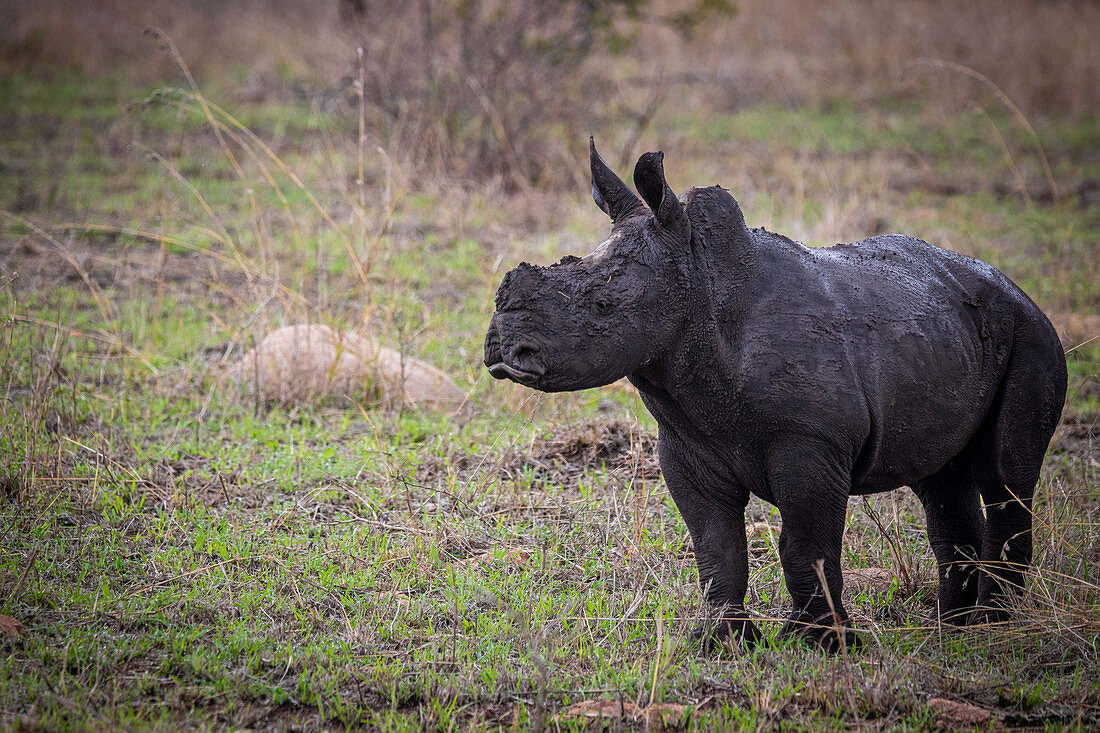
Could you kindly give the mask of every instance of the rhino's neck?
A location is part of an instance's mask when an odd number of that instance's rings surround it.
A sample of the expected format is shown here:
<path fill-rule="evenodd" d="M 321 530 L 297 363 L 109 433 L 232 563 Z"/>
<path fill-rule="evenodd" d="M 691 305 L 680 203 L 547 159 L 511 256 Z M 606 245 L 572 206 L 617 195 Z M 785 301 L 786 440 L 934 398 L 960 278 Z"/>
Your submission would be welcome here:
<path fill-rule="evenodd" d="M 761 251 L 761 242 L 746 225 L 741 210 L 732 196 L 718 186 L 704 189 L 692 189 L 687 205 L 692 221 L 692 247 L 691 302 L 695 305 L 687 326 L 694 338 L 717 348 L 742 321 L 742 315 L 755 297 L 755 290 L 762 280 L 762 264 L 766 259 L 766 252 Z"/>
<path fill-rule="evenodd" d="M 741 210 L 735 199 L 720 186 L 690 189 L 684 196 L 684 204 L 691 222 L 692 232 L 690 287 L 693 291 L 692 302 L 705 307 L 695 317 L 705 329 L 711 327 L 708 321 L 719 323 L 723 320 L 737 317 L 751 295 L 748 291 L 757 278 L 757 271 L 761 259 L 758 240 L 747 227 Z"/>
<path fill-rule="evenodd" d="M 685 274 L 686 292 L 684 299 L 686 307 L 682 328 L 671 344 L 657 357 L 635 372 L 643 392 L 647 386 L 657 399 L 671 399 L 687 385 L 736 377 L 728 371 L 736 368 L 737 359 L 733 356 L 739 349 L 745 314 L 767 283 L 766 271 L 769 258 L 766 243 L 747 227 L 737 204 L 728 193 L 717 187 L 691 190 L 683 197 L 692 225 L 690 261 Z"/>

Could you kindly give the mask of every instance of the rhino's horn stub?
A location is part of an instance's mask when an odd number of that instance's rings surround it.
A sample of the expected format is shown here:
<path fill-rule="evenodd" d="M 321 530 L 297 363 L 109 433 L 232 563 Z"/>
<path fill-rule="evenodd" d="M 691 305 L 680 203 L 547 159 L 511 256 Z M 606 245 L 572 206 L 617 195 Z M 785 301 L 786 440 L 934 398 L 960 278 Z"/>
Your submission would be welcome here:
<path fill-rule="evenodd" d="M 594 142 L 594 137 L 590 136 L 590 162 L 592 182 L 592 194 L 596 205 L 614 221 L 618 221 L 641 207 L 641 201 L 607 165 L 597 151 Z"/>

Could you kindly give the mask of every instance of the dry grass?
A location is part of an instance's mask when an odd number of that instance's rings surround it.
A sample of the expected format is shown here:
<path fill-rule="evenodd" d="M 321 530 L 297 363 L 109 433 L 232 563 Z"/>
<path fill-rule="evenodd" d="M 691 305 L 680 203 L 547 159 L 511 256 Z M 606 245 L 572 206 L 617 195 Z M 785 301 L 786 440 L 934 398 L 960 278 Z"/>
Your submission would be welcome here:
<path fill-rule="evenodd" d="M 135 84 L 153 84 L 178 79 L 178 68 L 171 56 L 149 53 L 156 48 L 155 40 L 144 34 L 147 27 L 161 28 L 174 39 L 201 79 L 228 66 L 247 68 L 250 87 L 281 74 L 318 81 L 337 71 L 351 72 L 354 46 L 341 29 L 336 2 L 309 4 L 286 0 L 248 0 L 228 4 L 211 0 L 172 1 L 111 0 L 26 3 L 19 0 L 3 0 L 0 6 L 0 62 L 10 71 L 37 72 L 56 70 L 74 71 L 91 78 L 119 72 Z"/>
<path fill-rule="evenodd" d="M 809 3 L 798 0 L 741 0 L 732 19 L 709 23 L 709 30 L 686 41 L 662 24 L 644 25 L 642 77 L 654 72 L 684 76 L 683 81 L 707 84 L 707 93 L 726 89 L 725 103 L 736 107 L 765 100 L 860 98 L 928 91 L 960 103 L 973 91 L 913 66 L 920 58 L 939 59 L 970 67 L 991 78 L 1030 115 L 1050 113 L 1074 118 L 1094 112 L 1100 105 L 1100 53 L 1089 32 L 1100 24 L 1100 8 L 1086 0 L 1070 0 L 1053 4 L 1036 0 L 980 1 L 959 4 L 934 0 Z M 369 63 L 391 76 L 404 66 L 460 60 L 450 24 L 454 10 L 447 2 L 428 3 L 436 16 L 439 49 L 424 48 L 422 8 L 414 4 L 401 9 L 373 8 L 362 29 L 346 22 L 336 1 L 304 4 L 287 0 L 248 0 L 228 4 L 205 0 L 187 2 L 112 0 L 86 3 L 69 0 L 31 4 L 8 0 L 0 4 L 0 59 L 11 69 L 70 68 L 92 77 L 120 70 L 145 84 L 174 78 L 176 65 L 169 59 L 152 59 L 143 29 L 157 26 L 179 41 L 181 50 L 202 77 L 225 66 L 247 65 L 257 80 L 278 73 L 321 77 L 354 71 L 354 48 L 363 40 L 391 39 Z M 650 9 L 656 15 L 669 16 L 687 4 L 663 0 Z M 371 79 L 380 96 L 385 94 L 385 79 Z"/>

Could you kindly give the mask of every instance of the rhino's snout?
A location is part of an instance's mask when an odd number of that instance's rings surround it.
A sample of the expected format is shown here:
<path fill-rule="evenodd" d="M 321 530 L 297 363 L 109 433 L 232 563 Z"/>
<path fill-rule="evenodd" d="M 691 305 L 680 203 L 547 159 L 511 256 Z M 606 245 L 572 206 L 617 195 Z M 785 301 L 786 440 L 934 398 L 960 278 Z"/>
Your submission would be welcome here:
<path fill-rule="evenodd" d="M 503 361 L 503 357 L 500 342 L 499 332 L 494 319 L 490 324 L 485 337 L 484 354 L 484 362 L 487 367 L 491 367 Z"/>
<path fill-rule="evenodd" d="M 545 367 L 540 360 L 538 347 L 525 341 L 502 350 L 502 359 L 488 366 L 491 375 L 498 379 L 510 378 L 514 381 L 529 387 L 537 387 L 545 371 Z"/>
<path fill-rule="evenodd" d="M 494 322 L 487 331 L 485 347 L 485 363 L 491 375 L 497 379 L 510 379 L 527 387 L 536 387 L 545 373 L 545 367 L 541 360 L 538 346 L 528 340 L 506 345 L 502 344 L 499 331 Z"/>

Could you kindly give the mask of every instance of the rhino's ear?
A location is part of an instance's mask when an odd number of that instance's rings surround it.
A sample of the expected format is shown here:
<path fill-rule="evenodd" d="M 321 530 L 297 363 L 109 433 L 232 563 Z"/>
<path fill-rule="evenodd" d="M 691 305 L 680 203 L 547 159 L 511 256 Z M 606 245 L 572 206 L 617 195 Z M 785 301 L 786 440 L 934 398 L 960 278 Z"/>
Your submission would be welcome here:
<path fill-rule="evenodd" d="M 617 221 L 641 207 L 641 203 L 637 197 L 606 164 L 597 152 L 594 143 L 594 138 L 590 137 L 590 158 L 592 182 L 592 192 L 593 198 L 598 207 L 606 213 L 613 221 Z"/>
<path fill-rule="evenodd" d="M 662 152 L 649 152 L 642 155 L 637 162 L 634 172 L 635 185 L 645 202 L 652 210 L 663 227 L 673 232 L 685 231 L 690 233 L 690 224 L 682 205 L 665 180 Z"/>

